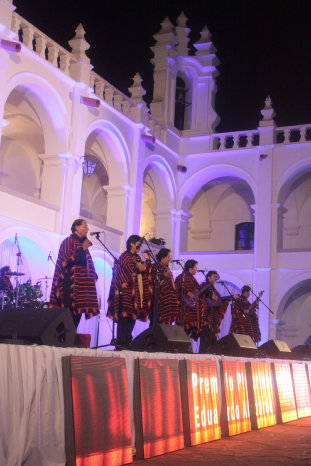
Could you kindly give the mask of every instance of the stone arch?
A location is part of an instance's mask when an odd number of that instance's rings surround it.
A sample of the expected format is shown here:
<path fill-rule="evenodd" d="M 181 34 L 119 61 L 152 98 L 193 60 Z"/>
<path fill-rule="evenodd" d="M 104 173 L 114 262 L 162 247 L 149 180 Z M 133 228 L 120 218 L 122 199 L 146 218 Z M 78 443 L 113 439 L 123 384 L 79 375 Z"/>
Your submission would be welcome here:
<path fill-rule="evenodd" d="M 47 186 L 44 174 L 45 168 L 45 158 L 67 153 L 68 149 L 69 129 L 69 120 L 66 108 L 60 96 L 48 81 L 33 73 L 24 72 L 15 75 L 9 80 L 4 91 L 4 118 L 8 124 L 2 129 L 2 139 L 0 148 L 1 184 L 23 194 L 52 203 L 50 198 L 46 199 Z M 54 186 L 58 186 L 61 175 L 60 166 L 52 175 Z M 60 190 L 55 188 L 55 199 L 60 197 Z"/>
<path fill-rule="evenodd" d="M 53 86 L 47 80 L 36 74 L 27 72 L 23 72 L 15 75 L 9 80 L 3 94 L 3 101 L 6 102 L 10 94 L 15 90 L 21 91 L 29 100 L 38 114 L 39 119 L 41 123 L 44 136 L 45 152 L 53 154 L 67 152 L 68 148 L 69 131 L 70 125 L 68 112 L 62 99 Z"/>
<path fill-rule="evenodd" d="M 302 344 L 311 333 L 310 320 L 311 291 L 311 280 L 309 272 L 305 271 L 289 279 L 281 285 L 274 301 L 274 309 L 277 309 L 276 318 L 275 322 L 276 326 L 275 333 L 277 339 L 284 340 L 292 347 Z"/>
<path fill-rule="evenodd" d="M 176 190 L 176 184 L 172 170 L 167 161 L 158 155 L 153 155 L 147 159 L 143 168 L 143 187 L 144 193 L 142 200 L 141 220 L 140 233 L 143 235 L 148 232 L 151 236 L 157 236 L 166 237 L 167 241 L 171 241 L 172 228 L 171 223 L 171 210 L 175 208 Z"/>
<path fill-rule="evenodd" d="M 109 185 L 114 186 L 126 185 L 130 182 L 129 177 L 129 170 L 131 158 L 128 146 L 123 135 L 119 129 L 109 121 L 101 119 L 94 120 L 87 128 L 84 140 L 84 144 L 86 147 L 87 142 L 90 137 L 95 137 L 102 151 L 102 154 L 105 154 L 105 158 L 102 157 L 102 161 L 106 167 L 109 178 Z M 83 148 L 81 148 L 81 153 L 83 153 Z"/>
<path fill-rule="evenodd" d="M 311 158 L 309 157 L 290 166 L 283 174 L 278 184 L 276 201 L 277 211 L 277 245 L 278 249 L 311 249 L 311 224 L 310 220 L 311 212 Z"/>
<path fill-rule="evenodd" d="M 209 250 L 214 251 L 233 250 L 235 246 L 235 235 L 236 225 L 241 223 L 249 226 L 251 233 L 253 229 L 253 213 L 251 209 L 255 202 L 256 187 L 254 179 L 246 172 L 240 168 L 228 165 L 213 165 L 205 168 L 191 175 L 181 188 L 180 193 L 181 209 L 189 215 L 189 231 L 185 227 L 181 234 L 181 242 L 186 246 L 188 236 L 188 250 Z M 252 249 L 253 245 L 252 237 L 245 249 Z"/>

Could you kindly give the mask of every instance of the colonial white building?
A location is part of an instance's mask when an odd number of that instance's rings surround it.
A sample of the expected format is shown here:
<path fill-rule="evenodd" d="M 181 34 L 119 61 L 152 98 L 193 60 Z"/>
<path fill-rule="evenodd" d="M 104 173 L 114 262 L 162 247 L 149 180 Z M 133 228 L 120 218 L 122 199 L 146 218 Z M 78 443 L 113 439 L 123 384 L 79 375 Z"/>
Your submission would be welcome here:
<path fill-rule="evenodd" d="M 291 347 L 303 343 L 311 331 L 311 125 L 276 127 L 271 99 L 267 97 L 257 129 L 221 134 L 214 132 L 219 119 L 214 109 L 216 91 L 217 59 L 208 29 L 204 27 L 194 56 L 189 56 L 187 18 L 182 14 L 177 18 L 175 28 L 168 19 L 164 20 L 153 47 L 154 81 L 153 99 L 149 110 L 143 100 L 144 91 L 139 74 L 134 76 L 129 98 L 94 72 L 86 53 L 89 48 L 82 25 L 77 26 L 73 39 L 69 41 L 70 53 L 16 13 L 11 0 L 0 0 L 0 126 L 1 134 L 0 157 L 0 266 L 8 264 L 16 268 L 17 239 L 21 250 L 25 277 L 34 283 L 39 279 L 53 276 L 54 266 L 48 258 L 50 252 L 56 257 L 60 242 L 69 234 L 72 221 L 81 216 L 87 219 L 91 230 L 103 230 L 102 241 L 117 255 L 123 251 L 126 239 L 133 232 L 164 238 L 176 258 L 198 260 L 200 269 L 216 269 L 232 291 L 248 283 L 256 293 L 264 289 L 263 301 L 274 313 L 261 304 L 259 310 L 263 342 L 271 338 L 286 340 Z M 106 322 L 105 307 L 111 276 L 112 259 L 95 239 L 92 254 L 99 277 L 98 287 L 102 311 L 99 325 L 96 319 L 81 323 L 82 331 L 92 331 L 94 344 L 99 329 L 98 343 L 110 342 L 110 323 Z M 83 161 L 97 162 L 92 176 L 83 175 Z M 222 335 L 226 334 L 231 320 L 230 309 L 223 324 Z M 51 280 L 40 280 L 47 299 Z"/>

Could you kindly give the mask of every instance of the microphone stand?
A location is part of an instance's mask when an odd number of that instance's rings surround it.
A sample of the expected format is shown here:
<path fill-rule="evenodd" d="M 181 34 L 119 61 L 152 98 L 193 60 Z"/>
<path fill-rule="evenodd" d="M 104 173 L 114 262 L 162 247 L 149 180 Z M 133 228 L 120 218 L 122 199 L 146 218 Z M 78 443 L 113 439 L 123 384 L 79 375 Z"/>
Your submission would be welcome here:
<path fill-rule="evenodd" d="M 18 237 L 16 233 L 16 241 L 17 251 L 18 251 L 16 255 L 17 257 L 17 266 L 16 271 L 17 269 L 16 284 L 16 289 L 15 308 L 18 308 L 19 300 L 19 286 L 20 288 L 19 279 L 19 275 L 22 264 L 23 266 L 22 257 L 22 252 L 21 252 L 18 240 Z"/>
<path fill-rule="evenodd" d="M 179 318 L 180 320 L 179 324 L 182 328 L 183 323 L 184 311 L 184 291 L 185 273 L 185 269 L 181 262 L 182 261 L 176 260 L 176 263 L 182 268 L 181 287 L 181 291 L 180 310 Z"/>
<path fill-rule="evenodd" d="M 256 295 L 256 294 L 252 289 L 250 286 L 252 294 L 254 295 L 256 299 L 262 303 L 269 311 L 272 315 L 273 314 L 275 313 L 262 301 L 260 297 Z"/>
<path fill-rule="evenodd" d="M 148 249 L 148 253 L 149 255 L 152 259 L 156 268 L 155 279 L 154 293 L 153 306 L 152 321 L 150 321 L 150 328 L 154 327 L 158 322 L 158 315 L 159 299 L 159 295 L 161 276 L 161 271 L 159 266 L 159 262 L 157 261 L 156 257 L 145 238 L 144 236 L 143 238 L 143 243 L 145 242 L 146 245 Z"/>
<path fill-rule="evenodd" d="M 98 346 L 99 326 L 99 320 L 98 323 L 98 327 L 96 345 L 95 347 L 92 347 L 92 349 L 96 349 L 109 346 L 115 346 L 115 348 L 117 344 L 117 340 L 115 337 L 115 320 L 116 302 L 115 287 L 116 289 L 115 278 L 116 267 L 119 262 L 119 261 L 109 249 L 101 240 L 99 237 L 100 233 L 101 232 L 96 232 L 95 235 L 96 238 L 114 260 L 114 264 L 112 270 L 112 283 L 114 283 L 114 288 L 113 293 L 114 297 L 113 314 L 112 334 L 112 338 L 109 344 L 99 345 Z"/>

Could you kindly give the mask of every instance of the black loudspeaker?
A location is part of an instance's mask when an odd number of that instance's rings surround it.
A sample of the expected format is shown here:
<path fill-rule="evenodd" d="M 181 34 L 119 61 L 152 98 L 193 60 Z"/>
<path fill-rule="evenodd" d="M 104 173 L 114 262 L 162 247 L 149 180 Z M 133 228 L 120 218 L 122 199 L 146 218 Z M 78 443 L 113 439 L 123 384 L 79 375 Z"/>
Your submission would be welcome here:
<path fill-rule="evenodd" d="M 157 324 L 144 331 L 135 338 L 130 345 L 130 349 L 136 351 L 165 352 L 169 352 L 184 353 L 188 352 L 191 345 L 190 339 L 182 328 L 177 325 Z"/>
<path fill-rule="evenodd" d="M 291 351 L 289 347 L 285 341 L 277 340 L 270 340 L 260 346 L 259 348 L 260 352 L 264 353 L 266 356 L 275 358 L 286 359 L 290 359 L 291 357 Z"/>
<path fill-rule="evenodd" d="M 222 338 L 213 345 L 210 352 L 214 354 L 233 356 L 256 357 L 257 348 L 251 337 L 248 335 L 232 333 Z"/>
<path fill-rule="evenodd" d="M 74 346 L 76 331 L 71 313 L 68 309 L 59 308 L 53 309 L 22 308 L 18 309 L 13 308 L 0 311 L 0 340 L 2 343 L 33 344 L 46 345 L 60 347 L 69 347 Z"/>
<path fill-rule="evenodd" d="M 300 360 L 311 360 L 311 347 L 307 345 L 299 345 L 291 349 L 291 359 Z"/>

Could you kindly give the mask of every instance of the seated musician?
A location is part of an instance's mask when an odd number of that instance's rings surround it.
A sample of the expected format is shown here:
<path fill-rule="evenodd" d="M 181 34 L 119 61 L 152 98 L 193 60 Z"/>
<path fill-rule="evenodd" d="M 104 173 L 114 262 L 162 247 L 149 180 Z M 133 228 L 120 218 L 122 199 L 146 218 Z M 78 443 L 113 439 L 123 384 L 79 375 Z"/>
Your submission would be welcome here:
<path fill-rule="evenodd" d="M 0 290 L 3 291 L 13 291 L 13 286 L 10 280 L 11 275 L 12 273 L 10 267 L 11 266 L 5 266 L 0 269 Z"/>
<path fill-rule="evenodd" d="M 156 256 L 157 264 L 153 264 L 152 269 L 152 273 L 153 283 L 156 280 L 157 272 L 160 273 L 159 281 L 159 286 L 158 307 L 157 311 L 159 323 L 170 324 L 178 320 L 179 310 L 179 302 L 173 276 L 169 266 L 170 262 L 172 258 L 170 249 L 166 248 L 161 248 Z M 153 317 L 154 313 L 153 312 L 150 321 L 151 326 L 153 323 Z"/>
<path fill-rule="evenodd" d="M 207 273 L 206 280 L 206 284 L 202 285 L 206 289 L 202 295 L 204 299 L 204 310 L 203 314 L 204 324 L 204 328 L 201 333 L 200 342 L 200 353 L 207 353 L 216 342 L 220 331 L 220 326 L 223 319 L 229 303 L 229 299 L 223 300 L 214 285 L 219 278 L 217 271 L 211 270 Z"/>
<path fill-rule="evenodd" d="M 249 335 L 253 340 L 256 343 L 260 342 L 261 338 L 261 334 L 259 326 L 258 317 L 256 310 L 258 303 L 258 298 L 251 304 L 248 300 L 250 295 L 251 289 L 248 285 L 244 285 L 241 290 L 241 295 L 236 295 L 231 308 L 232 318 L 230 333 L 235 333 Z"/>
<path fill-rule="evenodd" d="M 186 261 L 185 266 L 185 274 L 184 272 L 176 277 L 175 283 L 179 299 L 182 307 L 181 312 L 181 325 L 189 336 L 196 341 L 198 340 L 201 331 L 203 327 L 202 301 L 199 295 L 200 286 L 195 277 L 195 275 L 198 269 L 196 260 L 191 259 Z"/>

